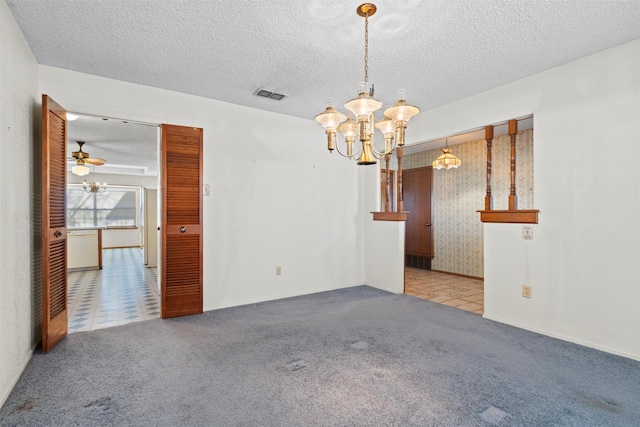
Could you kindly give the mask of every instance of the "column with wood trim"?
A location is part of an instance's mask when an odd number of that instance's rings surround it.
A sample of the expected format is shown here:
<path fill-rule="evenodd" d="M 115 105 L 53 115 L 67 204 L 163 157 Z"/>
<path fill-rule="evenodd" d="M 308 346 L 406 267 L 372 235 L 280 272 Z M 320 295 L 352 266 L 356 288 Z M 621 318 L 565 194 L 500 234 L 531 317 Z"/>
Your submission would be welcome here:
<path fill-rule="evenodd" d="M 492 190 L 491 186 L 492 162 L 492 152 L 493 130 L 494 132 L 493 126 L 485 126 L 485 137 L 487 145 L 487 153 L 486 176 L 487 184 L 485 200 L 485 210 L 492 210 L 493 208 Z"/>
<path fill-rule="evenodd" d="M 517 210 L 516 181 L 516 139 L 518 126 L 517 124 L 517 120 L 513 119 L 508 121 L 508 131 L 510 138 L 510 193 L 508 202 L 509 210 L 513 211 Z"/>

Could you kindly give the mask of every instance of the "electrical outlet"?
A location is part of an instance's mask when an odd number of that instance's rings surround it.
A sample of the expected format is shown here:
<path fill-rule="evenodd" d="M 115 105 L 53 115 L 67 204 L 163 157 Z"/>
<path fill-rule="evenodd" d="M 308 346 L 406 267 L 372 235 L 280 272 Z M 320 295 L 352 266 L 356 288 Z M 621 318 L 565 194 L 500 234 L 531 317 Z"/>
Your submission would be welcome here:
<path fill-rule="evenodd" d="M 522 297 L 527 298 L 531 298 L 531 286 L 529 285 L 523 285 L 522 288 Z"/>
<path fill-rule="evenodd" d="M 276 266 L 276 276 L 280 276 L 282 273 L 282 271 L 281 266 Z"/>
<path fill-rule="evenodd" d="M 522 238 L 525 240 L 533 240 L 533 227 L 529 225 L 523 225 L 522 228 Z"/>

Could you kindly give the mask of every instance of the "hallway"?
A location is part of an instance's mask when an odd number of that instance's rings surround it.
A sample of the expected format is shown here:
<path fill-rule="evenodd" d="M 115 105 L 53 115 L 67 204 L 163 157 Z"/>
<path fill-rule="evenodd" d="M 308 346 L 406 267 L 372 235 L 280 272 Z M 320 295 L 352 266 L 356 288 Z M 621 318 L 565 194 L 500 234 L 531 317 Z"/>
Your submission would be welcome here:
<path fill-rule="evenodd" d="M 445 273 L 408 267 L 405 267 L 405 294 L 450 306 L 482 315 L 484 312 L 484 285 L 483 280 L 468 278 Z"/>
<path fill-rule="evenodd" d="M 69 313 L 68 332 L 91 331 L 160 317 L 160 299 L 154 290 L 156 284 L 147 282 L 154 278 L 157 280 L 156 268 L 148 269 L 144 267 L 142 250 L 138 248 L 103 249 L 103 270 L 68 272 L 68 307 Z"/>

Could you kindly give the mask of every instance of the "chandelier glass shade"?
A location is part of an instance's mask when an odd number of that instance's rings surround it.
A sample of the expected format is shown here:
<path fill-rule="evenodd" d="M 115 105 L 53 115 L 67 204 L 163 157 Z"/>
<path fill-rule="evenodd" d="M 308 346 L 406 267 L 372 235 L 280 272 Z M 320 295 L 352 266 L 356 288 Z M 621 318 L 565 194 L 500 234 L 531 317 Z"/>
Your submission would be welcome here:
<path fill-rule="evenodd" d="M 377 122 L 373 114 L 382 107 L 382 102 L 374 98 L 374 85 L 368 86 L 368 19 L 378 10 L 373 3 L 364 3 L 357 7 L 357 14 L 365 19 L 365 32 L 364 81 L 360 83 L 357 97 L 347 102 L 344 106 L 354 117 L 349 117 L 335 109 L 333 98 L 327 98 L 327 108 L 314 119 L 324 127 L 327 138 L 327 148 L 331 152 L 335 149 L 343 156 L 357 161 L 359 165 L 375 164 L 378 160 L 391 153 L 396 146 L 401 147 L 405 144 L 405 130 L 410 119 L 419 112 L 419 108 L 406 103 L 406 91 L 402 89 L 398 91 L 398 99 L 395 105 L 386 109 L 383 118 Z M 385 143 L 384 148 L 379 151 L 374 147 L 374 129 L 378 129 L 383 136 Z M 339 150 L 337 138 L 338 131 L 343 135 L 345 150 Z M 358 147 L 354 150 L 355 140 L 359 141 Z"/>

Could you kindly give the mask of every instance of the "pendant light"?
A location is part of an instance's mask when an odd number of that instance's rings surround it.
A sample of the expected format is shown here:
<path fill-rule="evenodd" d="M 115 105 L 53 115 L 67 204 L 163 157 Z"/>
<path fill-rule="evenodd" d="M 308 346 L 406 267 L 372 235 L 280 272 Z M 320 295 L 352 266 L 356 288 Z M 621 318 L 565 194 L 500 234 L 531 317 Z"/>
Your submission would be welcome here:
<path fill-rule="evenodd" d="M 445 148 L 441 150 L 442 154 L 431 164 L 434 169 L 451 169 L 458 168 L 461 164 L 461 160 L 452 153 L 452 149 L 448 149 L 448 138 L 445 141 Z"/>

